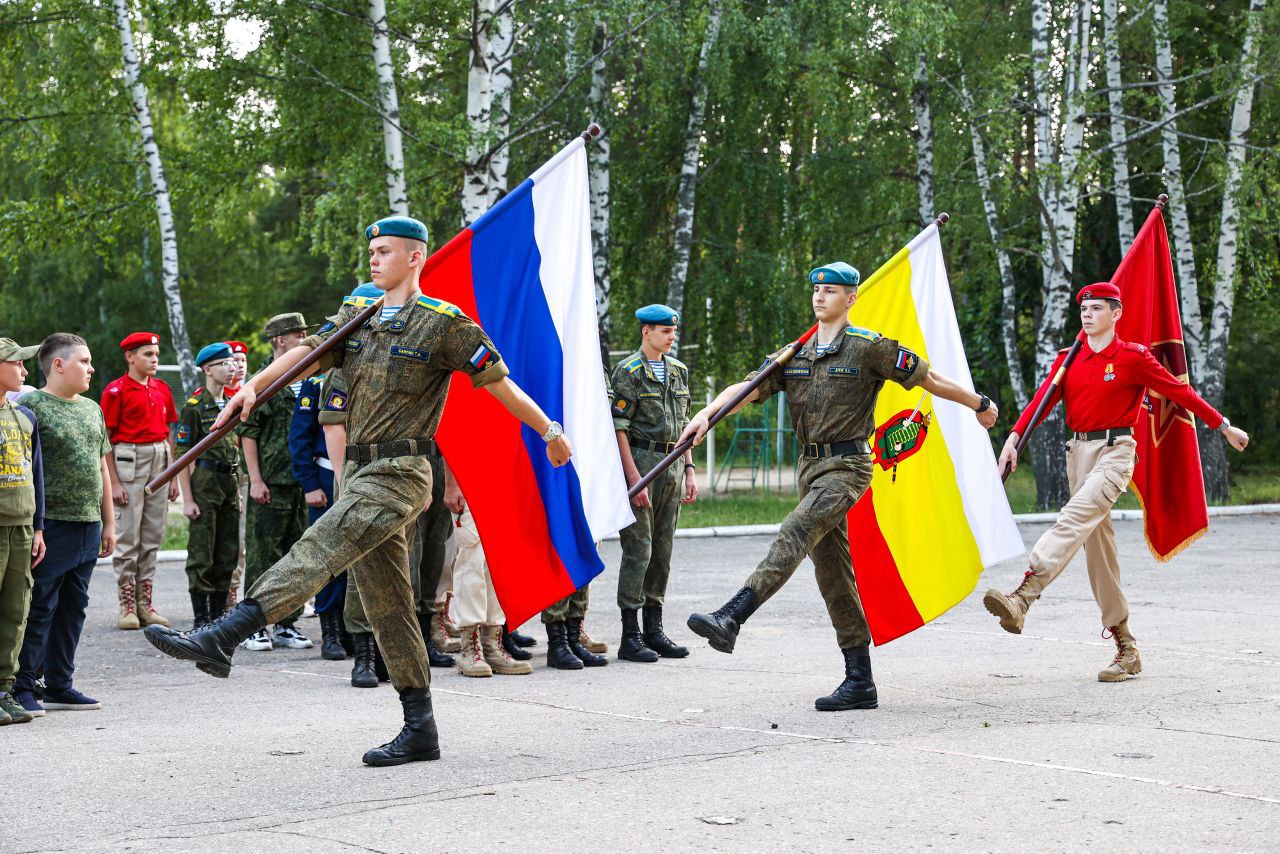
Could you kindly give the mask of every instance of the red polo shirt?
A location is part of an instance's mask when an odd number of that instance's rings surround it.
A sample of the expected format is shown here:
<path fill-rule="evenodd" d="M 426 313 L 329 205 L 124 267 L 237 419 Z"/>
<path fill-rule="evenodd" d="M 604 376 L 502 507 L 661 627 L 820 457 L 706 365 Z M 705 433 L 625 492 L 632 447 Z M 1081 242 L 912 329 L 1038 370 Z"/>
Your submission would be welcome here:
<path fill-rule="evenodd" d="M 148 444 L 167 440 L 170 435 L 170 424 L 176 423 L 179 419 L 169 386 L 162 380 L 153 376 L 145 386 L 126 374 L 106 386 L 101 399 L 101 407 L 111 443 Z"/>
<path fill-rule="evenodd" d="M 1059 399 L 1065 399 L 1067 425 L 1073 432 L 1091 432 L 1135 425 L 1146 392 L 1169 399 L 1197 416 L 1211 429 L 1221 425 L 1223 416 L 1185 382 L 1172 375 L 1145 346 L 1124 342 L 1117 338 L 1097 354 L 1085 343 L 1070 366 L 1062 384 L 1054 389 L 1041 421 L 1047 416 Z M 1050 379 L 1056 375 L 1068 352 L 1060 351 L 1051 370 L 1012 430 L 1024 436 L 1036 407 L 1050 387 Z"/>

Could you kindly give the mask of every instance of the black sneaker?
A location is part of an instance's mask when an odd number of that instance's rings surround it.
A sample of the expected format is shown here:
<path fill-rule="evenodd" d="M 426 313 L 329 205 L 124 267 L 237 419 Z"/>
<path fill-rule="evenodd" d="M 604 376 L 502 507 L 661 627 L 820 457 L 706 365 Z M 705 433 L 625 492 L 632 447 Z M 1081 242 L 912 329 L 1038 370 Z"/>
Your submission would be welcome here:
<path fill-rule="evenodd" d="M 95 710 L 103 708 L 101 702 L 86 695 L 73 688 L 61 689 L 46 688 L 43 699 L 43 706 L 49 710 Z"/>

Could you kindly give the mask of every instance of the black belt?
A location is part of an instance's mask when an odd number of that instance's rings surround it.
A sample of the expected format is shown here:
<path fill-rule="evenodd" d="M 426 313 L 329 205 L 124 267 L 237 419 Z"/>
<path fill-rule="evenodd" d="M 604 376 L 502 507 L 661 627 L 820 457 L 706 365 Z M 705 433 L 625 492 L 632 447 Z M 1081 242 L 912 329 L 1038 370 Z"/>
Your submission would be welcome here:
<path fill-rule="evenodd" d="M 346 460 L 359 466 L 368 464 L 376 460 L 408 456 L 423 456 L 429 454 L 440 454 L 435 440 L 423 439 L 411 439 L 364 445 L 346 445 Z"/>
<path fill-rule="evenodd" d="M 630 448 L 635 449 L 657 451 L 665 453 L 671 453 L 675 448 L 678 443 L 674 441 L 668 442 L 655 442 L 641 439 L 629 440 Z"/>
<path fill-rule="evenodd" d="M 854 455 L 865 455 L 870 453 L 870 446 L 864 441 L 851 440 L 831 443 L 808 443 L 802 446 L 802 455 L 807 458 L 820 458 L 833 456 Z"/>
<path fill-rule="evenodd" d="M 1077 440 L 1086 441 L 1107 440 L 1109 446 L 1114 444 L 1114 439 L 1119 437 L 1132 435 L 1134 430 L 1130 427 L 1119 427 L 1100 431 L 1082 432 L 1075 432 L 1073 437 Z"/>
<path fill-rule="evenodd" d="M 225 474 L 234 475 L 237 473 L 237 465 L 214 460 L 201 458 L 196 461 L 195 466 Z"/>

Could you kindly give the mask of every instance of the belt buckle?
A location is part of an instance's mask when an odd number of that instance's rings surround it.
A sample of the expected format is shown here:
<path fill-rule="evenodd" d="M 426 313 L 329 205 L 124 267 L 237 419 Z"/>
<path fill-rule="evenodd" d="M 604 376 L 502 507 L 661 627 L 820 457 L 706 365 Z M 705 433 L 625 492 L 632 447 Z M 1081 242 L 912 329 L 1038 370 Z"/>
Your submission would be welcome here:
<path fill-rule="evenodd" d="M 820 448 L 818 443 L 807 443 L 804 447 L 804 453 L 806 457 L 818 458 L 820 455 Z"/>
<path fill-rule="evenodd" d="M 675 449 L 677 442 L 666 442 L 664 448 L 664 453 L 668 454 L 672 453 Z"/>

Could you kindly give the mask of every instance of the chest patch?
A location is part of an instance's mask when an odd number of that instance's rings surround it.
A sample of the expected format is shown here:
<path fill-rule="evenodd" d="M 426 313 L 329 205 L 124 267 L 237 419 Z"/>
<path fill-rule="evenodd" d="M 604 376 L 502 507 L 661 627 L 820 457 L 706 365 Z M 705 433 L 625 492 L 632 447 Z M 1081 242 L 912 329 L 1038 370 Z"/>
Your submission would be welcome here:
<path fill-rule="evenodd" d="M 783 373 L 784 377 L 791 378 L 800 378 L 807 379 L 812 376 L 812 366 L 796 366 L 794 367 L 783 367 Z"/>
<path fill-rule="evenodd" d="M 347 351 L 354 352 L 360 350 L 363 346 L 363 342 L 359 340 L 349 338 L 344 343 L 344 347 Z"/>
<path fill-rule="evenodd" d="M 856 366 L 830 366 L 827 372 L 830 375 L 844 377 L 855 377 L 860 375 L 860 367 Z"/>
<path fill-rule="evenodd" d="M 430 351 L 424 349 L 407 347 L 398 345 L 394 345 L 390 347 L 390 355 L 395 358 L 399 358 L 410 359 L 425 362 L 430 361 Z"/>

